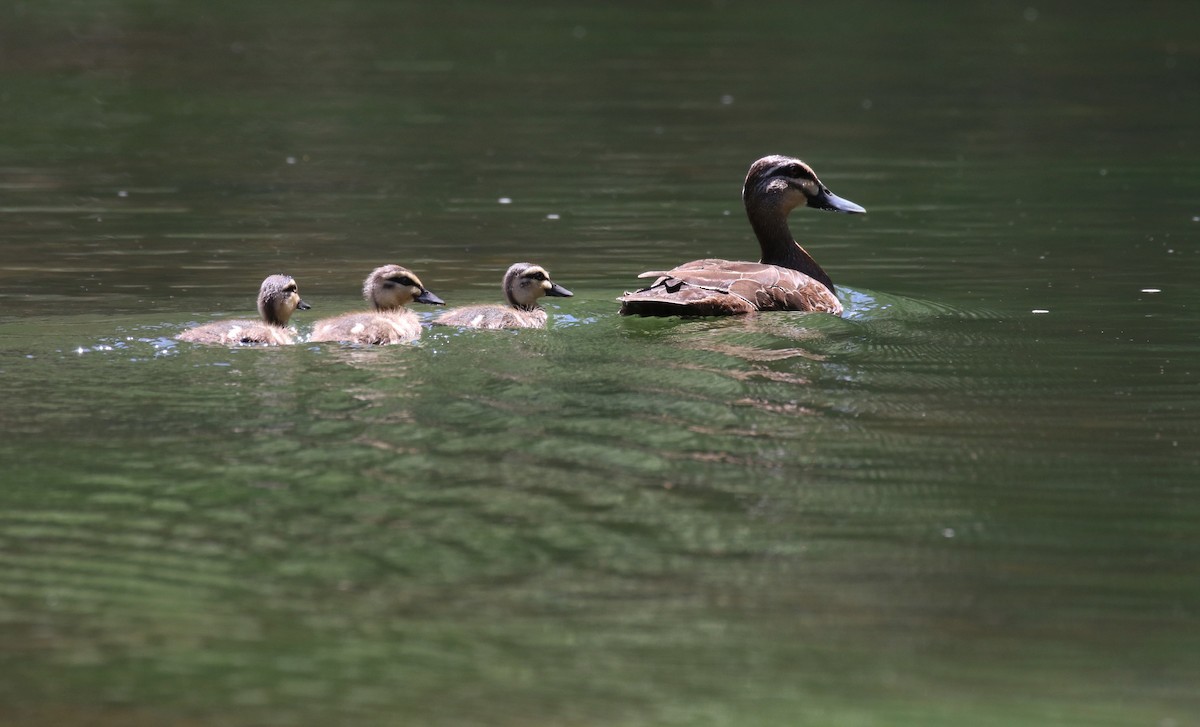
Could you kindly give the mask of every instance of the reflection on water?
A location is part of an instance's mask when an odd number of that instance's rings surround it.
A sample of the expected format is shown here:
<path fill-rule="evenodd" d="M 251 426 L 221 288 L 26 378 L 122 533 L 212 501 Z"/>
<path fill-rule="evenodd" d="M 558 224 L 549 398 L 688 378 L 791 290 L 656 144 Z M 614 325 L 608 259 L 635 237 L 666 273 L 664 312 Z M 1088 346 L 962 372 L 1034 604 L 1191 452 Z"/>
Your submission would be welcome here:
<path fill-rule="evenodd" d="M 323 346 L 232 350 L 185 346 L 163 337 L 162 324 L 120 319 L 106 325 L 129 332 L 75 350 L 35 344 L 27 359 L 5 361 L 6 375 L 38 395 L 6 406 L 7 459 L 15 464 L 14 504 L 36 493 L 37 506 L 11 507 L 4 521 L 8 552 L 9 634 L 45 633 L 22 648 L 45 653 L 45 666 L 84 677 L 95 667 L 110 674 L 99 694 L 196 710 L 209 699 L 175 691 L 178 680 L 236 684 L 227 713 L 282 723 L 359 713 L 365 720 L 398 704 L 424 718 L 454 722 L 499 703 L 503 722 L 527 720 L 533 698 L 560 714 L 613 715 L 606 702 L 619 698 L 625 717 L 679 710 L 687 722 L 801 683 L 829 705 L 872 692 L 872 710 L 904 712 L 912 694 L 949 689 L 957 699 L 984 699 L 1002 719 L 1035 718 L 1063 700 L 1062 668 L 1079 675 L 1069 699 L 1105 700 L 1103 664 L 1140 642 L 1147 658 L 1188 664 L 1169 637 L 1187 618 L 1146 590 L 1145 558 L 1166 558 L 1154 578 L 1167 577 L 1185 523 L 1178 478 L 1194 463 L 1165 442 L 1135 454 L 1105 438 L 1133 426 L 1102 424 L 1123 405 L 1065 388 L 1085 358 L 1071 339 L 1054 341 L 1037 371 L 1016 373 L 1009 361 L 1031 343 L 1013 319 L 846 291 L 878 308 L 847 320 L 801 314 L 718 320 L 621 318 L 603 296 L 584 296 L 572 313 L 590 324 L 515 333 L 430 330 L 419 345 L 378 348 Z M 49 429 L 75 431 L 73 450 L 50 461 L 32 456 Z M 988 685 L 1032 673 L 1034 701 L 1014 703 Z M 1157 704 L 1187 703 L 1182 680 L 1169 682 Z M 1145 467 L 1160 484 L 1126 481 L 1130 466 Z M 53 387 L 33 384 L 46 365 L 62 376 Z M 111 383 L 108 395 L 84 394 L 96 379 Z M 950 662 L 965 671 L 948 682 L 939 665 Z M 784 716 L 764 707 L 756 718 L 772 724 Z M 84 412 L 67 405 L 85 398 L 97 408 Z M 1114 590 L 1132 600 L 1105 607 Z M 107 431 L 80 425 L 98 416 Z M 958 651 L 964 641 L 987 660 Z M 1103 626 L 1119 616 L 1120 635 Z"/>
<path fill-rule="evenodd" d="M 567 7 L 265 4 L 144 6 L 118 1 L 86 6 L 22 5 L 6 25 L 0 287 L 0 722 L 7 724 L 531 724 L 626 725 L 959 724 L 1185 724 L 1198 712 L 1195 599 L 1197 427 L 1195 202 L 1196 57 L 1180 29 L 1195 26 L 1194 8 L 1161 4 L 1132 30 L 1123 16 L 969 4 L 931 16 L 916 7 Z M 798 153 L 871 213 L 861 220 L 796 214 L 792 227 L 837 282 L 846 316 L 777 314 L 728 319 L 623 319 L 614 300 L 644 270 L 706 256 L 745 258 L 757 251 L 739 204 L 745 165 L 767 152 Z M 489 332 L 427 327 L 419 344 L 376 348 L 304 343 L 277 349 L 200 347 L 173 340 L 193 322 L 253 314 L 253 289 L 270 272 L 293 274 L 321 317 L 359 308 L 362 274 L 387 261 L 410 266 L 452 306 L 494 301 L 504 268 L 534 258 L 568 282 L 576 297 L 551 303 L 548 330 Z"/>

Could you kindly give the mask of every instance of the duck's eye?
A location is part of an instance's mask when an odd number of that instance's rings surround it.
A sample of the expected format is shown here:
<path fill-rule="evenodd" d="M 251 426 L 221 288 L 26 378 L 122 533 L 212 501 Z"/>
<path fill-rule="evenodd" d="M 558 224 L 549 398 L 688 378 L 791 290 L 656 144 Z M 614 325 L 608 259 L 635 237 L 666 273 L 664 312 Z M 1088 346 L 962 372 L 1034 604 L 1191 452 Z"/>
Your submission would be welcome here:
<path fill-rule="evenodd" d="M 800 182 L 809 182 L 814 180 L 812 174 L 802 167 L 795 165 L 790 165 L 785 171 L 783 175 Z"/>
<path fill-rule="evenodd" d="M 409 276 L 397 276 L 385 280 L 385 286 L 392 287 L 396 285 L 411 286 L 416 285 Z"/>
<path fill-rule="evenodd" d="M 284 291 L 290 293 L 298 291 L 297 290 L 297 286 L 294 284 L 292 284 L 285 287 Z"/>

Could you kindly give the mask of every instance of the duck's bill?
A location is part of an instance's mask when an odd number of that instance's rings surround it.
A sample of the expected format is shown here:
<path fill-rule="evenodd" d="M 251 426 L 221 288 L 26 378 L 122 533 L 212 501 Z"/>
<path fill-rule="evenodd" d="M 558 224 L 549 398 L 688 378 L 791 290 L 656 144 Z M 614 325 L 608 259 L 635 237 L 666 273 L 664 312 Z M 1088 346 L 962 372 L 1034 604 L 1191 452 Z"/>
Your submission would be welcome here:
<path fill-rule="evenodd" d="M 551 288 L 547 290 L 546 295 L 557 297 L 572 297 L 574 293 L 555 283 Z"/>
<path fill-rule="evenodd" d="M 853 214 L 859 214 L 866 213 L 865 208 L 849 200 L 839 197 L 824 187 L 818 195 L 808 199 L 807 206 L 818 209 L 834 211 Z"/>
<path fill-rule="evenodd" d="M 427 290 L 423 290 L 415 299 L 417 302 L 434 305 L 445 305 L 444 301 L 438 297 L 438 296 Z"/>
<path fill-rule="evenodd" d="M 303 300 L 300 300 L 297 305 L 298 310 L 310 310 L 311 308 L 310 304 L 309 304 Z"/>

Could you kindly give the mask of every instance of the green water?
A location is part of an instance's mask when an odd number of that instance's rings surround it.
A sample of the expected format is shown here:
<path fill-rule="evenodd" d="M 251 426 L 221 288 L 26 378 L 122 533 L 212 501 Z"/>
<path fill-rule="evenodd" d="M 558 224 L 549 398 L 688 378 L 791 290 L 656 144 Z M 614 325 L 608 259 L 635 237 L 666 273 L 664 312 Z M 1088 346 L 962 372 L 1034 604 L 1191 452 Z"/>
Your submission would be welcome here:
<path fill-rule="evenodd" d="M 640 4 L 203 2 L 8 3 L 0 12 L 0 725 L 1200 725 L 1200 244 L 1200 6 L 1162 1 L 1142 5 L 647 3 Z M 614 299 L 644 271 L 699 257 L 753 258 L 757 251 L 739 202 L 746 167 L 766 152 L 802 156 L 835 192 L 868 208 L 865 218 L 796 211 L 792 227 L 840 286 L 846 317 L 785 313 L 735 319 L 622 319 Z M 548 330 L 492 333 L 429 328 L 419 345 L 373 349 L 323 345 L 228 350 L 173 341 L 190 324 L 253 313 L 253 293 L 266 273 L 291 273 L 313 309 L 294 318 L 302 334 L 317 317 L 358 309 L 360 280 L 378 263 L 406 264 L 451 305 L 498 301 L 501 272 L 517 259 L 541 263 L 576 297 L 550 300 Z"/>

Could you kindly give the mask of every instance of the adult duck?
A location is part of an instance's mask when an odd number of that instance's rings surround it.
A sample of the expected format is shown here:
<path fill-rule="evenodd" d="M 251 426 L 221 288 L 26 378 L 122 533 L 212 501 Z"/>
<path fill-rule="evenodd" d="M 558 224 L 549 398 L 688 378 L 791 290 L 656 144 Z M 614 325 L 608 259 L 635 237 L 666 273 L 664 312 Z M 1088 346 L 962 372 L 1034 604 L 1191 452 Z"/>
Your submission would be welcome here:
<path fill-rule="evenodd" d="M 508 306 L 488 305 L 470 306 L 445 312 L 434 319 L 433 324 L 483 329 L 545 328 L 548 313 L 537 303 L 542 296 L 571 297 L 573 293 L 552 281 L 547 271 L 541 266 L 525 262 L 518 262 L 509 267 L 502 280 L 502 286 Z"/>
<path fill-rule="evenodd" d="M 743 189 L 743 200 L 750 223 L 760 244 L 761 258 L 758 263 L 715 259 L 706 259 L 687 262 L 670 270 L 642 272 L 640 278 L 657 277 L 651 286 L 620 296 L 621 314 L 652 316 L 702 316 L 731 315 L 773 310 L 820 311 L 840 315 L 843 309 L 830 277 L 806 250 L 794 240 L 787 222 L 788 215 L 797 206 L 855 214 L 866 213 L 864 208 L 831 192 L 805 162 L 788 156 L 772 155 L 757 160 L 750 167 Z"/>
<path fill-rule="evenodd" d="M 444 305 L 443 301 L 427 289 L 413 272 L 399 265 L 389 264 L 375 269 L 366 278 L 363 285 L 363 296 L 372 306 L 373 310 L 367 312 L 349 313 L 315 322 L 310 342 L 339 342 L 383 345 L 409 342 L 420 338 L 421 328 L 419 317 L 404 306 L 413 301 L 427 304 Z"/>
<path fill-rule="evenodd" d="M 311 307 L 300 298 L 296 281 L 288 275 L 277 274 L 269 276 L 262 282 L 257 300 L 261 321 L 239 319 L 209 323 L 188 329 L 177 336 L 177 340 L 196 343 L 226 345 L 250 344 L 269 345 L 288 345 L 294 342 L 294 332 L 287 327 L 294 310 L 307 310 Z"/>

